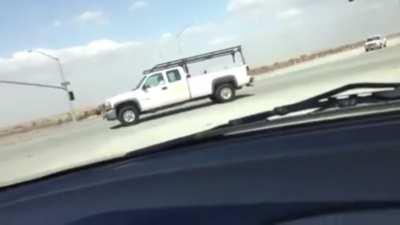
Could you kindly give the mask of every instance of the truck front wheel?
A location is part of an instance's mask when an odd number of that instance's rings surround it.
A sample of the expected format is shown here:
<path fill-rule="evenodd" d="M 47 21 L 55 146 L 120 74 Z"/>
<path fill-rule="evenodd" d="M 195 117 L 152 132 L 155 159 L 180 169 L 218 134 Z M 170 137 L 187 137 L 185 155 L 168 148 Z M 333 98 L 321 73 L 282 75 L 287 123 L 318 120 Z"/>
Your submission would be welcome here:
<path fill-rule="evenodd" d="M 232 84 L 231 84 L 227 83 L 229 84 L 224 84 L 217 86 L 212 99 L 216 102 L 218 103 L 222 103 L 232 101 L 235 97 L 235 89 Z"/>
<path fill-rule="evenodd" d="M 138 109 L 134 106 L 125 106 L 121 108 L 118 113 L 118 119 L 122 125 L 131 125 L 136 124 L 139 120 L 139 113 Z"/>

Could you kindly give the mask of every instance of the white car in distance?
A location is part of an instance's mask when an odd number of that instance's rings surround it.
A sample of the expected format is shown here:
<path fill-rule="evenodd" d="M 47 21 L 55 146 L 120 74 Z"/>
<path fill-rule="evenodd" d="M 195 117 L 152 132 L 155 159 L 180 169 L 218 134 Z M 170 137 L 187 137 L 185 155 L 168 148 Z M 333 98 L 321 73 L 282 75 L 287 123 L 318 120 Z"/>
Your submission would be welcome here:
<path fill-rule="evenodd" d="M 380 49 L 388 47 L 387 46 L 387 39 L 379 35 L 377 35 L 366 39 L 364 46 L 366 52 L 368 52 L 372 50 Z"/>

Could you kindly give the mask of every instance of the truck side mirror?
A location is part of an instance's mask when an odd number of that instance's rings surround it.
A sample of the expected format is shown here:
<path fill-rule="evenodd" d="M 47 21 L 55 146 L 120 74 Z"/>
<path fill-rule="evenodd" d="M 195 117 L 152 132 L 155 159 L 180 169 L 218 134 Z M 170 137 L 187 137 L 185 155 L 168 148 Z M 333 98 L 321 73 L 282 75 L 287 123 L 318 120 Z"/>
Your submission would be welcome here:
<path fill-rule="evenodd" d="M 147 91 L 147 90 L 150 86 L 148 84 L 144 84 L 146 85 L 143 85 L 143 90 L 146 91 Z"/>

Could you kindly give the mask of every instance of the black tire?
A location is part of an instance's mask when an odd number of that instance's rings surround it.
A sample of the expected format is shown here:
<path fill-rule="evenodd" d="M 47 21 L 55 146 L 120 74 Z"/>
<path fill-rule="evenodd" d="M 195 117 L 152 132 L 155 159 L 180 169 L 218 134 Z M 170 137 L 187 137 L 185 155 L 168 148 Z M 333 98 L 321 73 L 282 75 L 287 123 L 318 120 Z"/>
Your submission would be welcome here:
<path fill-rule="evenodd" d="M 215 103 L 218 101 L 216 100 L 214 95 L 212 95 L 208 98 L 213 102 Z"/>
<path fill-rule="evenodd" d="M 139 110 L 134 106 L 125 106 L 121 108 L 118 113 L 118 119 L 122 125 L 132 125 L 138 123 L 139 119 Z"/>
<path fill-rule="evenodd" d="M 218 103 L 222 103 L 231 101 L 235 99 L 236 95 L 236 91 L 233 85 L 229 83 L 225 84 L 222 84 L 217 86 L 215 90 L 214 94 L 212 98 L 216 100 L 213 100 Z"/>

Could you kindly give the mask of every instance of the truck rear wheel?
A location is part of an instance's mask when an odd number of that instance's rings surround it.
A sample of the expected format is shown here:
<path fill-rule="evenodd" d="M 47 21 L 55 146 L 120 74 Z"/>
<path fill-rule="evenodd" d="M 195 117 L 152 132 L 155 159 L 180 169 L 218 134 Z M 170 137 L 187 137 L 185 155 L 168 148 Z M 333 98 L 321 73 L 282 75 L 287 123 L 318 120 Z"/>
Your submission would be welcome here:
<path fill-rule="evenodd" d="M 121 108 L 118 113 L 118 119 L 122 125 L 131 125 L 136 124 L 139 120 L 139 113 L 138 109 L 134 106 L 125 106 Z"/>
<path fill-rule="evenodd" d="M 232 101 L 235 97 L 235 89 L 232 84 L 226 83 L 228 84 L 222 84 L 218 86 L 217 87 L 214 93 L 213 100 L 218 103 L 222 103 Z"/>

